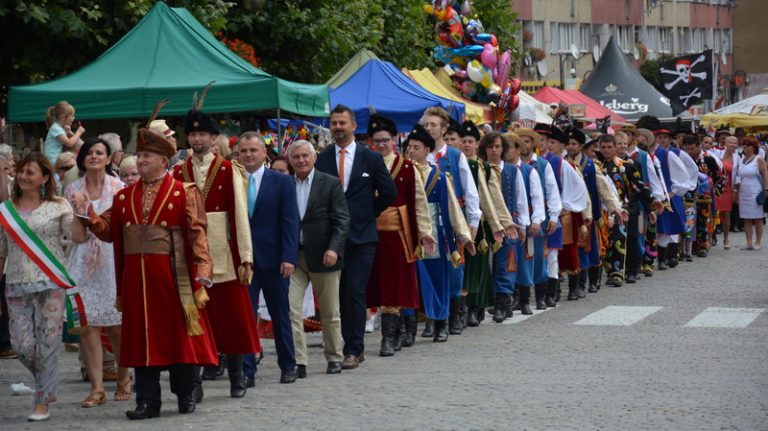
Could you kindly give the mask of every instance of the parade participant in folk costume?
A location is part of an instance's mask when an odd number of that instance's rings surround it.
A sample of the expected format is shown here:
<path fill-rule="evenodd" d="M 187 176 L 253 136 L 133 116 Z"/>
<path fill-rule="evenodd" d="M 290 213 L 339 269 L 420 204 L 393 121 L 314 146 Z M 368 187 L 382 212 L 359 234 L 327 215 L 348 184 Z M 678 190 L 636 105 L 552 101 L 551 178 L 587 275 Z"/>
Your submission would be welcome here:
<path fill-rule="evenodd" d="M 479 191 L 481 208 L 483 215 L 480 227 L 475 237 L 475 245 L 477 252 L 475 256 L 465 256 L 466 263 L 463 289 L 467 291 L 466 302 L 468 306 L 467 326 L 478 326 L 485 316 L 485 308 L 494 305 L 494 290 L 489 256 L 495 248 L 500 247 L 504 237 L 506 229 L 514 229 L 514 222 L 503 200 L 498 175 L 488 162 L 478 158 L 478 148 L 480 140 L 480 133 L 476 126 L 470 121 L 466 121 L 462 124 L 461 131 L 462 138 L 461 149 L 466 157 L 473 176 L 473 180 Z"/>
<path fill-rule="evenodd" d="M 714 215 L 712 211 L 713 207 L 714 197 L 720 194 L 725 184 L 725 180 L 715 158 L 701 150 L 699 139 L 697 135 L 688 135 L 683 140 L 683 150 L 696 161 L 699 172 L 698 186 L 695 192 L 696 200 L 696 220 L 695 241 L 691 251 L 700 257 L 706 257 L 710 246 L 709 238 L 714 231 Z"/>
<path fill-rule="evenodd" d="M 475 247 L 457 199 L 453 191 L 452 183 L 439 167 L 428 163 L 428 156 L 434 149 L 434 140 L 423 126 L 416 124 L 407 139 L 408 156 L 415 164 L 425 181 L 424 185 L 429 205 L 433 229 L 432 237 L 437 239 L 437 246 L 433 253 L 424 252 L 422 260 L 417 261 L 417 270 L 424 312 L 434 323 L 433 342 L 445 342 L 448 338 L 448 320 L 450 296 L 451 270 L 460 264 L 461 258 L 458 250 L 464 246 L 471 255 L 475 255 Z"/>
<path fill-rule="evenodd" d="M 369 119 L 368 136 L 372 140 L 374 150 L 380 153 L 397 189 L 397 199 L 377 217 L 376 223 L 379 240 L 373 267 L 366 294 L 368 307 L 381 307 L 381 325 L 382 337 L 380 356 L 391 356 L 402 347 L 411 347 L 415 341 L 417 326 L 415 311 L 419 306 L 419 295 L 416 268 L 419 245 L 433 255 L 437 240 L 432 236 L 433 228 L 423 181 L 414 163 L 395 151 L 397 132 L 396 124 L 389 118 L 373 113 Z"/>
<path fill-rule="evenodd" d="M 448 126 L 443 136 L 444 141 L 448 146 L 460 149 L 461 142 L 462 132 L 461 133 L 462 125 L 458 121 L 451 117 L 450 116 Z"/>
<path fill-rule="evenodd" d="M 685 211 L 683 199 L 687 191 L 693 188 L 690 183 L 690 177 L 685 165 L 678 155 L 679 149 L 671 146 L 671 139 L 670 132 L 666 129 L 658 129 L 654 131 L 655 137 L 652 149 L 655 157 L 659 159 L 662 176 L 669 194 L 671 211 L 665 211 L 658 217 L 657 226 L 658 258 L 658 270 L 664 270 L 677 265 L 677 249 L 681 234 L 685 233 Z"/>
<path fill-rule="evenodd" d="M 559 225 L 559 217 L 562 207 L 558 185 L 552 167 L 546 159 L 538 156 L 533 150 L 543 138 L 531 129 L 522 128 L 514 131 L 522 141 L 520 149 L 520 156 L 522 160 L 536 169 L 544 191 L 546 216 L 543 228 L 545 236 L 534 236 L 534 287 L 537 309 L 542 310 L 557 305 L 554 301 L 554 289 L 551 297 L 547 295 L 547 287 L 550 276 L 548 271 L 546 242 L 549 235 L 555 235 Z"/>
<path fill-rule="evenodd" d="M 514 132 L 509 132 L 504 135 L 510 145 L 505 157 L 505 162 L 516 166 L 523 177 L 527 202 L 527 210 L 530 222 L 525 236 L 518 241 L 518 248 L 516 252 L 516 258 L 517 274 L 515 282 L 515 288 L 507 317 L 512 317 L 511 310 L 520 310 L 523 315 L 529 315 L 533 314 L 529 304 L 531 288 L 534 284 L 534 271 L 536 242 L 541 243 L 543 252 L 544 229 L 547 227 L 542 225 L 546 218 L 544 199 L 544 190 L 537 170 L 520 158 L 520 150 L 525 144 L 521 138 Z"/>
<path fill-rule="evenodd" d="M 578 257 L 576 241 L 580 223 L 581 212 L 586 211 L 589 199 L 587 190 L 583 178 L 574 165 L 560 156 L 569 140 L 567 135 L 557 127 L 538 123 L 533 130 L 546 137 L 539 148 L 539 155 L 549 162 L 552 168 L 558 188 L 560 192 L 562 209 L 559 219 L 560 226 L 555 232 L 547 236 L 547 246 L 549 250 L 547 271 L 549 276 L 547 290 L 548 306 L 558 301 L 560 296 L 559 281 L 559 273 L 575 273 L 578 269 Z"/>
<path fill-rule="evenodd" d="M 687 132 L 681 128 L 676 128 L 673 133 L 673 139 L 669 149 L 675 152 L 685 167 L 688 175 L 689 183 L 689 188 L 683 199 L 683 204 L 685 211 L 684 220 L 685 228 L 685 232 L 680 235 L 679 247 L 673 259 L 685 260 L 689 262 L 693 261 L 691 252 L 696 233 L 696 187 L 698 183 L 699 171 L 696 162 L 691 158 L 687 152 L 681 151 L 683 139 L 687 136 Z M 671 260 L 672 256 L 668 258 Z"/>
<path fill-rule="evenodd" d="M 214 365 L 217 359 L 214 337 L 204 308 L 209 299 L 206 288 L 213 284 L 212 262 L 208 252 L 207 225 L 203 199 L 196 185 L 175 180 L 167 172 L 169 159 L 175 155 L 175 149 L 164 135 L 146 128 L 140 128 L 137 146 L 138 163 L 141 181 L 122 189 L 115 195 L 111 209 L 97 216 L 83 194 L 73 194 L 74 208 L 81 220 L 100 239 L 114 243 L 117 285 L 116 309 L 123 311 L 120 356 L 121 365 L 135 367 L 137 407 L 125 413 L 129 419 L 145 419 L 159 416 L 162 399 L 159 380 L 161 369 L 170 370 L 171 391 L 177 395 L 180 414 L 195 411 L 195 398 L 193 394 L 195 375 L 194 365 Z M 149 120 L 153 120 L 163 103 L 159 103 Z"/>
<path fill-rule="evenodd" d="M 630 244 L 627 253 L 627 260 L 626 273 L 636 276 L 640 269 L 646 277 L 652 276 L 654 265 L 657 255 L 656 232 L 658 214 L 670 207 L 667 189 L 661 175 L 661 168 L 658 160 L 650 150 L 654 140 L 653 132 L 647 129 L 639 128 L 634 142 L 628 142 L 626 153 L 626 159 L 632 159 L 637 166 L 642 176 L 644 183 L 650 187 L 654 199 L 662 203 L 662 207 L 654 214 L 652 208 L 641 206 L 638 218 L 638 231 L 636 248 Z"/>
<path fill-rule="evenodd" d="M 601 216 L 600 203 L 597 186 L 597 172 L 594 161 L 584 153 L 588 151 L 593 151 L 594 141 L 587 141 L 587 137 L 579 130 L 574 128 L 568 132 L 568 143 L 566 147 L 568 160 L 577 166 L 583 177 L 589 196 L 588 210 L 582 214 L 583 224 L 579 227 L 579 233 L 577 238 L 579 269 L 575 274 L 569 276 L 569 292 L 568 299 L 572 300 L 586 297 L 586 286 L 588 275 L 591 286 L 596 284 L 600 260 L 598 239 L 596 225 Z"/>
<path fill-rule="evenodd" d="M 518 269 L 516 256 L 518 249 L 518 244 L 525 234 L 525 230 L 530 223 L 529 211 L 523 176 L 519 169 L 513 163 L 505 163 L 505 157 L 511 145 L 519 145 L 519 143 L 510 143 L 504 136 L 497 132 L 489 132 L 481 139 L 480 154 L 499 174 L 503 201 L 514 221 L 515 225 L 512 229 L 507 229 L 505 237 L 500 248 L 494 251 L 493 258 L 493 279 L 495 295 L 495 301 L 493 315 L 494 322 L 500 323 L 508 318 L 511 296 L 514 292 Z"/>
<path fill-rule="evenodd" d="M 616 287 L 621 286 L 625 280 L 625 271 L 627 264 L 627 254 L 630 248 L 637 240 L 637 227 L 640 202 L 649 207 L 659 208 L 659 202 L 654 200 L 650 187 L 643 182 L 641 173 L 638 166 L 630 159 L 622 159 L 619 155 L 615 141 L 620 140 L 625 141 L 628 137 L 622 132 L 617 132 L 616 136 L 604 135 L 599 139 L 600 151 L 604 159 L 602 166 L 605 176 L 613 185 L 618 195 L 619 207 L 615 209 L 609 208 L 613 214 L 613 223 L 610 228 L 609 243 L 603 263 L 608 277 L 607 284 Z M 629 284 L 636 282 L 636 273 L 632 273 L 631 281 L 628 275 L 626 280 Z M 634 257 L 637 259 L 639 250 L 635 247 Z M 625 148 L 626 144 L 622 141 L 621 148 Z"/>
<path fill-rule="evenodd" d="M 199 98 L 195 95 L 192 108 L 187 113 L 185 121 L 185 132 L 195 155 L 173 169 L 173 175 L 176 180 L 197 185 L 203 197 L 208 225 L 207 235 L 210 254 L 213 260 L 213 287 L 207 291 L 211 299 L 207 309 L 219 353 L 225 353 L 230 384 L 230 395 L 234 398 L 244 397 L 246 390 L 246 383 L 243 373 L 243 355 L 261 351 L 254 314 L 251 308 L 248 287 L 252 274 L 253 253 L 246 198 L 245 182 L 242 167 L 212 153 L 212 147 L 219 132 L 218 125 L 214 119 L 201 111 L 210 84 L 201 91 Z M 201 381 L 196 379 L 196 401 L 200 402 L 202 398 Z"/>
<path fill-rule="evenodd" d="M 445 144 L 443 137 L 447 130 L 450 121 L 448 113 L 444 109 L 436 107 L 426 109 L 419 123 L 428 131 L 435 142 L 435 147 L 428 157 L 429 162 L 436 165 L 452 180 L 455 193 L 470 229 L 473 239 L 476 235 L 482 214 L 480 208 L 479 195 L 477 188 L 472 180 L 472 174 L 465 156 L 459 149 Z M 461 322 L 459 316 L 464 273 L 463 250 L 458 250 L 463 260 L 456 268 L 451 268 L 451 325 L 455 332 L 460 333 Z"/>

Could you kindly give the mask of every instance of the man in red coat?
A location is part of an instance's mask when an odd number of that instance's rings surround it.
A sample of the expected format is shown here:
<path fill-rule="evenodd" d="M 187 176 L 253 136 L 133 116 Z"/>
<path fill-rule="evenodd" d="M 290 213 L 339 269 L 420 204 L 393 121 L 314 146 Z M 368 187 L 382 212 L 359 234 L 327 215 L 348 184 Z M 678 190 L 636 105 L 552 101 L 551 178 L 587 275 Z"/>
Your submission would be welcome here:
<path fill-rule="evenodd" d="M 225 354 L 230 384 L 230 393 L 233 398 L 243 397 L 246 392 L 246 383 L 243 373 L 243 355 L 261 351 L 255 320 L 247 285 L 251 277 L 253 255 L 245 189 L 245 181 L 238 166 L 211 151 L 219 130 L 215 120 L 200 111 L 198 106 L 188 111 L 185 123 L 185 132 L 194 152 L 193 157 L 174 169 L 173 177 L 185 183 L 195 183 L 202 193 L 208 222 L 208 236 L 210 253 L 213 260 L 213 287 L 208 291 L 211 301 L 207 308 L 218 350 Z M 202 387 L 198 372 L 196 376 L 195 394 L 198 402 L 203 398 Z"/>
<path fill-rule="evenodd" d="M 395 123 L 387 117 L 374 114 L 369 119 L 368 136 L 373 142 L 374 150 L 381 154 L 397 189 L 397 199 L 377 217 L 376 223 L 379 240 L 366 296 L 368 307 L 381 307 L 381 326 L 382 336 L 380 356 L 391 356 L 403 346 L 409 347 L 413 344 L 417 325 L 414 309 L 419 307 L 419 296 L 416 273 L 417 246 L 422 245 L 433 251 L 437 244 L 432 233 L 432 224 L 422 178 L 411 161 L 395 152 L 397 131 Z"/>
<path fill-rule="evenodd" d="M 82 222 L 100 239 L 114 243 L 117 286 L 116 308 L 123 313 L 120 366 L 135 367 L 137 407 L 125 413 L 129 419 L 144 419 L 160 416 L 161 394 L 159 379 L 161 370 L 168 369 L 170 374 L 171 391 L 177 395 L 180 414 L 195 411 L 194 386 L 194 365 L 211 365 L 217 362 L 215 341 L 204 308 L 209 299 L 205 287 L 210 287 L 212 275 L 206 230 L 206 218 L 200 193 L 195 185 L 174 180 L 166 171 L 170 159 L 176 151 L 163 135 L 143 127 L 139 130 L 137 166 L 141 177 L 140 181 L 119 191 L 115 196 L 111 210 L 98 216 L 89 205 L 84 194 L 73 196 L 73 205 Z"/>

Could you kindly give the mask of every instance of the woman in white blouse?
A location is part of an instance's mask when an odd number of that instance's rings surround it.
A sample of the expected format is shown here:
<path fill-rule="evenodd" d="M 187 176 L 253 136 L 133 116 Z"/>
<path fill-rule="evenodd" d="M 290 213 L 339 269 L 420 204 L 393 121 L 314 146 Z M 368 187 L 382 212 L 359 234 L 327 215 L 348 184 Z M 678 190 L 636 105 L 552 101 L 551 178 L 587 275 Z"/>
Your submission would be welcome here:
<path fill-rule="evenodd" d="M 25 367 L 31 372 L 35 379 L 34 411 L 29 417 L 29 421 L 40 421 L 49 419 L 48 405 L 56 400 L 56 393 L 59 380 L 58 364 L 65 304 L 65 293 L 30 257 L 13 238 L 19 230 L 6 222 L 13 219 L 21 226 L 20 220 L 38 237 L 43 249 L 47 249 L 49 259 L 65 262 L 62 241 L 71 234 L 73 211 L 67 201 L 55 195 L 55 184 L 52 165 L 42 154 L 33 153 L 26 156 L 19 165 L 11 194 L 11 201 L 4 209 L 3 227 L 0 231 L 0 266 L 6 274 L 6 292 L 8 300 L 8 310 L 0 310 L 9 312 L 12 347 Z M 14 216 L 8 217 L 4 211 L 10 207 Z M 22 242 L 29 249 L 30 241 Z"/>

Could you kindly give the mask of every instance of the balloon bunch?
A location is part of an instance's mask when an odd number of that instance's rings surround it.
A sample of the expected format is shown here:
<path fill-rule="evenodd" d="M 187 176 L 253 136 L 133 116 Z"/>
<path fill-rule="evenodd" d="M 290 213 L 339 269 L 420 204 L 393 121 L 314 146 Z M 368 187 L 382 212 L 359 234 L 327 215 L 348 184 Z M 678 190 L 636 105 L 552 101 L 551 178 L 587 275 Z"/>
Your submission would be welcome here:
<path fill-rule="evenodd" d="M 496 36 L 491 33 L 486 33 L 480 20 L 476 16 L 471 18 L 472 8 L 470 0 L 465 0 L 460 4 L 451 4 L 449 0 L 434 0 L 429 4 L 423 5 L 423 11 L 437 18 L 436 37 L 438 44 L 433 55 L 438 61 L 444 63 L 452 73 L 453 83 L 465 98 L 480 103 L 495 102 L 497 114 L 504 116 L 518 107 L 519 101 L 517 94 L 520 90 L 520 81 L 515 78 L 510 79 L 511 65 L 511 50 L 505 50 L 501 54 Z"/>

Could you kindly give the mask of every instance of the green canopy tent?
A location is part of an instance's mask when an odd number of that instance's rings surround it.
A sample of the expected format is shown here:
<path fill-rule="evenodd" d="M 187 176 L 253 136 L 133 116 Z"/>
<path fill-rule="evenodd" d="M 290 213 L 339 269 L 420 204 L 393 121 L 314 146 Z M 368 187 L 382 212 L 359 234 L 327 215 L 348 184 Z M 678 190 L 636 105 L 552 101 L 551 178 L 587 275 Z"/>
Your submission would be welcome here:
<path fill-rule="evenodd" d="M 43 120 L 47 107 L 65 99 L 76 107 L 78 119 L 136 118 L 148 116 L 157 101 L 167 97 L 172 100 L 163 110 L 163 115 L 183 115 L 191 106 L 193 94 L 211 81 L 215 81 L 205 100 L 204 111 L 209 113 L 242 112 L 282 110 L 311 117 L 327 117 L 330 111 L 327 85 L 298 84 L 275 77 L 255 67 L 239 57 L 221 43 L 184 8 L 171 8 L 159 1 L 142 20 L 124 37 L 92 63 L 67 76 L 39 84 L 11 87 L 9 92 L 8 111 L 8 122 L 34 122 Z"/>

